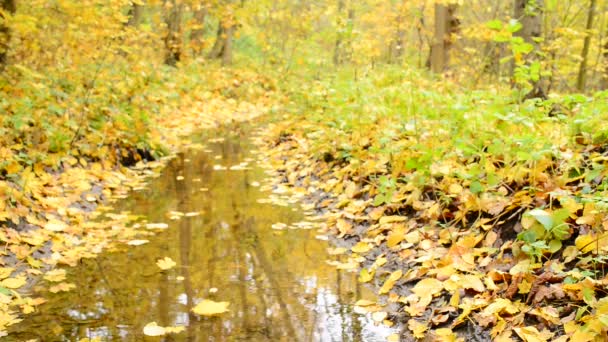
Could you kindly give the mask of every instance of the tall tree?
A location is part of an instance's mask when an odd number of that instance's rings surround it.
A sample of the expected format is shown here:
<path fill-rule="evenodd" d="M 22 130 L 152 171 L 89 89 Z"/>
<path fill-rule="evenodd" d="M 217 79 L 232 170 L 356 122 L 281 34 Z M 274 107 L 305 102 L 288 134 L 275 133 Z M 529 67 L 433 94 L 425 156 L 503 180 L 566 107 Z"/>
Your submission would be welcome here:
<path fill-rule="evenodd" d="M 532 65 L 539 65 L 540 55 L 540 45 L 539 43 L 542 38 L 542 24 L 544 9 L 544 0 L 514 0 L 514 18 L 518 20 L 522 25 L 521 29 L 514 34 L 521 37 L 525 43 L 530 44 L 532 48 L 530 52 L 525 54 L 525 58 L 522 63 L 528 66 L 529 70 L 533 71 Z M 530 84 L 532 88 L 524 97 L 524 99 L 539 98 L 547 99 L 545 88 L 544 90 L 540 74 L 540 68 L 538 68 L 540 75 L 530 75 Z"/>
<path fill-rule="evenodd" d="M 175 66 L 181 59 L 182 50 L 181 35 L 181 25 L 183 5 L 181 1 L 173 0 L 165 0 L 164 7 L 166 11 L 165 16 L 165 22 L 167 26 L 167 33 L 164 40 L 166 49 L 165 60 L 165 64 Z"/>
<path fill-rule="evenodd" d="M 604 52 L 603 53 L 603 61 L 604 65 L 602 78 L 601 83 L 601 88 L 604 89 L 608 89 L 608 42 L 607 40 L 603 47 Z"/>
<path fill-rule="evenodd" d="M 453 41 L 452 42 L 453 36 L 457 31 L 459 26 L 459 22 L 455 15 L 457 4 L 441 4 L 437 3 L 435 6 L 435 23 L 434 36 L 430 53 L 430 67 L 433 72 L 438 73 L 444 72 L 448 65 L 449 61 L 449 54 Z"/>
<path fill-rule="evenodd" d="M 577 80 L 577 89 L 582 92 L 585 88 L 586 84 L 587 67 L 588 61 L 588 57 L 591 40 L 591 31 L 593 27 L 595 13 L 596 7 L 596 0 L 590 0 L 587 19 L 585 36 L 584 41 L 583 48 L 581 54 L 581 63 L 579 69 Z"/>
<path fill-rule="evenodd" d="M 215 42 L 211 50 L 208 55 L 208 58 L 213 59 L 221 59 L 223 65 L 230 65 L 232 62 L 232 52 L 233 38 L 236 25 L 233 18 L 229 17 L 225 17 L 225 18 L 221 20 L 218 26 Z"/>
<path fill-rule="evenodd" d="M 338 30 L 334 47 L 334 52 L 333 59 L 334 65 L 338 65 L 342 63 L 342 57 L 343 51 L 342 53 L 343 38 L 344 40 L 343 33 L 345 25 L 342 23 L 342 19 L 341 15 L 344 10 L 345 6 L 345 0 L 338 0 L 337 14 L 338 26 Z"/>
<path fill-rule="evenodd" d="M 7 58 L 9 46 L 10 36 L 10 28 L 6 22 L 7 19 L 3 13 L 14 14 L 16 11 L 16 0 L 0 0 L 0 60 L 0 70 L 4 69 L 7 63 Z"/>
<path fill-rule="evenodd" d="M 404 16 L 405 1 L 402 1 L 398 6 L 398 13 L 395 19 L 395 27 L 396 25 L 394 36 L 389 47 L 389 63 L 396 63 L 400 61 L 403 55 L 404 49 L 404 42 L 406 33 L 405 29 Z"/>
<path fill-rule="evenodd" d="M 191 36 L 191 43 L 194 51 L 194 55 L 199 55 L 202 51 L 204 47 L 205 22 L 207 15 L 207 6 L 205 1 L 201 1 L 195 5 L 194 10 L 193 17 L 195 26 L 192 31 Z"/>
<path fill-rule="evenodd" d="M 224 46 L 225 41 L 224 34 L 225 30 L 224 29 L 224 24 L 221 20 L 217 27 L 216 38 L 214 44 L 211 49 L 208 55 L 208 58 L 213 59 L 215 59 L 222 55 L 222 53 Z"/>

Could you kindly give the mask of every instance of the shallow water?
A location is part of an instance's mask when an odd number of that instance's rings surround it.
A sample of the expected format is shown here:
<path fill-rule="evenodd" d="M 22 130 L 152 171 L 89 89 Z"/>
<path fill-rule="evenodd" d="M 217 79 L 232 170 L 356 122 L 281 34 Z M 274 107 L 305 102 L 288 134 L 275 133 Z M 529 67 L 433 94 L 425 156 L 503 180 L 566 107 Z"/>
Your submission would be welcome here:
<path fill-rule="evenodd" d="M 275 230 L 270 227 L 277 222 L 289 224 L 301 221 L 303 217 L 299 209 L 260 203 L 269 196 L 254 185 L 265 177 L 264 171 L 255 165 L 251 142 L 242 132 L 243 128 L 232 127 L 199 138 L 206 148 L 192 149 L 172 160 L 161 176 L 152 181 L 148 190 L 136 192 L 118 205 L 117 212 L 126 211 L 143 215 L 151 222 L 168 222 L 170 228 L 150 238 L 150 243 L 136 247 L 124 245 L 116 252 L 102 254 L 97 259 L 84 259 L 80 266 L 68 270 L 68 281 L 76 284 L 76 290 L 55 294 L 39 290 L 48 302 L 14 328 L 6 339 L 12 341 L 35 339 L 42 341 L 72 341 L 84 338 L 97 338 L 102 341 L 227 341 L 240 340 L 263 341 L 384 341 L 392 330 L 374 325 L 370 318 L 354 313 L 352 304 L 359 298 L 374 299 L 373 294 L 356 282 L 356 274 L 337 270 L 325 262 L 337 258 L 327 254 L 328 243 L 315 238 L 316 230 Z M 203 299 L 230 302 L 229 312 L 216 317 L 202 317 L 192 313 L 190 309 Z M 143 336 L 143 326 L 153 321 L 162 326 L 184 326 L 186 331 L 161 337 Z M 168 256 L 177 262 L 177 267 L 161 273 L 155 261 Z M 172 222 L 167 216 L 169 211 L 202 212 L 199 216 L 185 217 Z M 250 160 L 251 170 L 218 170 L 218 166 L 237 165 Z"/>

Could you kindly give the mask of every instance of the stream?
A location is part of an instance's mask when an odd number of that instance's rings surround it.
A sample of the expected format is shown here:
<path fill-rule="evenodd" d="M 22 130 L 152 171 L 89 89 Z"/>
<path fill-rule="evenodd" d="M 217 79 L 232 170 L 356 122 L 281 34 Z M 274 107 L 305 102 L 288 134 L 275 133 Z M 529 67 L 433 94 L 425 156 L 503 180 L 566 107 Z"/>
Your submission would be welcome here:
<path fill-rule="evenodd" d="M 76 285 L 75 290 L 53 294 L 41 286 L 37 294 L 49 300 L 37 312 L 26 316 L 23 322 L 14 326 L 5 340 L 10 341 L 77 341 L 85 338 L 109 341 L 382 341 L 395 330 L 375 324 L 370 317 L 353 312 L 353 303 L 359 299 L 375 299 L 373 292 L 357 282 L 357 273 L 338 270 L 326 262 L 337 258 L 328 254 L 329 243 L 316 238 L 319 233 L 316 229 L 272 229 L 296 224 L 305 218 L 297 204 L 279 205 L 266 203 L 270 193 L 260 190 L 259 185 L 267 175 L 256 163 L 255 149 L 249 133 L 253 128 L 246 126 L 231 126 L 195 137 L 204 147 L 192 148 L 174 158 L 158 178 L 152 179 L 147 190 L 133 192 L 129 198 L 117 203 L 115 213 L 128 212 L 146 217 L 149 222 L 167 222 L 169 228 L 149 238 L 150 242 L 140 246 L 121 245 L 116 251 L 106 252 L 93 259 L 84 259 L 79 266 L 68 269 L 68 281 Z M 229 312 L 213 317 L 205 317 L 194 314 L 191 309 L 203 299 L 230 302 Z M 163 326 L 183 326 L 185 331 L 160 337 L 151 337 L 143 335 L 143 327 L 151 321 Z M 177 263 L 175 268 L 161 272 L 155 261 L 168 256 Z M 187 214 L 176 220 L 170 220 L 167 215 L 170 211 L 185 213 L 201 213 L 196 216 Z"/>

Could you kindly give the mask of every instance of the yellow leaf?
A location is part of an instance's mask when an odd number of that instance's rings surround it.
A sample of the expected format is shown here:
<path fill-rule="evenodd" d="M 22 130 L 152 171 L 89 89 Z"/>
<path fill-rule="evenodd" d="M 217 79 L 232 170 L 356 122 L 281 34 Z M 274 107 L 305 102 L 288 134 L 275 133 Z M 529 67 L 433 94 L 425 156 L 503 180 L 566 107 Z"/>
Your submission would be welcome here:
<path fill-rule="evenodd" d="M 374 312 L 372 315 L 372 319 L 376 322 L 381 322 L 385 319 L 386 319 L 388 315 L 387 313 L 382 311 L 377 311 L 379 312 Z"/>
<path fill-rule="evenodd" d="M 149 242 L 149 240 L 143 239 L 140 239 L 136 240 L 132 240 L 127 242 L 128 245 L 135 246 L 139 246 L 145 244 Z"/>
<path fill-rule="evenodd" d="M 229 302 L 217 302 L 210 300 L 203 300 L 192 309 L 193 313 L 204 316 L 209 316 L 218 315 L 224 313 L 228 311 Z"/>
<path fill-rule="evenodd" d="M 14 270 L 14 268 L 6 267 L 2 267 L 4 268 L 0 268 L 0 279 L 4 279 L 10 276 L 10 275 Z"/>
<path fill-rule="evenodd" d="M 162 259 L 159 259 L 156 264 L 163 271 L 171 269 L 176 266 L 176 262 L 171 259 L 172 258 L 166 257 Z"/>
<path fill-rule="evenodd" d="M 514 328 L 515 332 L 519 335 L 520 338 L 526 342 L 545 342 L 552 338 L 554 334 L 544 329 L 543 332 L 539 332 L 537 328 L 530 326 L 526 327 L 520 328 Z"/>
<path fill-rule="evenodd" d="M 359 300 L 353 305 L 357 306 L 361 306 L 362 307 L 374 305 L 376 304 L 376 302 L 368 300 L 362 299 L 360 300 Z"/>
<path fill-rule="evenodd" d="M 168 228 L 168 224 L 164 223 L 148 223 L 147 225 L 146 223 L 146 228 L 149 229 L 166 229 Z"/>
<path fill-rule="evenodd" d="M 403 274 L 401 270 L 396 270 L 398 271 L 392 272 L 379 291 L 379 294 L 385 294 L 389 292 L 393 287 L 397 281 L 401 278 Z"/>
<path fill-rule="evenodd" d="M 605 233 L 599 236 L 595 234 L 590 234 L 582 235 L 576 238 L 575 243 L 576 246 L 581 252 L 586 253 L 598 250 L 600 250 L 608 245 L 608 233 Z"/>
<path fill-rule="evenodd" d="M 51 219 L 46 223 L 44 227 L 45 229 L 50 231 L 59 232 L 64 230 L 69 226 L 63 222 L 55 219 Z"/>
<path fill-rule="evenodd" d="M 401 225 L 400 226 L 393 229 L 390 233 L 387 238 L 387 245 L 390 249 L 391 248 L 398 245 L 402 241 L 405 239 L 405 233 L 406 229 L 405 226 Z"/>
<path fill-rule="evenodd" d="M 183 326 L 176 326 L 174 327 L 165 327 L 165 330 L 167 334 L 172 333 L 179 333 L 185 331 L 185 327 Z"/>
<path fill-rule="evenodd" d="M 414 319 L 410 319 L 408 322 L 408 326 L 409 330 L 413 333 L 414 337 L 421 339 L 425 337 L 425 333 L 428 328 L 425 324 L 421 323 Z"/>
<path fill-rule="evenodd" d="M 156 322 L 147 323 L 145 327 L 144 325 L 143 331 L 144 335 L 149 336 L 162 336 L 166 334 L 166 331 L 164 327 L 160 326 L 158 326 Z"/>
<path fill-rule="evenodd" d="M 412 289 L 411 291 L 419 297 L 429 296 L 428 295 L 432 296 L 442 291 L 443 289 L 443 283 L 435 278 L 425 278 L 417 283 Z"/>
<path fill-rule="evenodd" d="M 367 243 L 361 241 L 351 248 L 352 251 L 360 254 L 368 252 L 372 247 Z"/>
<path fill-rule="evenodd" d="M 55 269 L 50 271 L 49 271 L 45 274 L 43 278 L 48 281 L 51 282 L 60 282 L 66 279 L 66 270 L 64 269 Z"/>
<path fill-rule="evenodd" d="M 351 233 L 350 232 L 352 228 L 352 224 L 343 219 L 338 219 L 336 225 L 336 226 L 340 233 L 339 237 L 341 237 L 349 233 Z"/>
<path fill-rule="evenodd" d="M 371 272 L 364 268 L 363 268 L 360 273 L 358 280 L 359 282 L 364 283 L 371 281 L 373 279 L 375 272 L 373 269 Z"/>
<path fill-rule="evenodd" d="M 66 292 L 76 288 L 76 285 L 71 283 L 65 283 L 65 282 L 50 287 L 49 290 L 50 292 L 55 293 L 62 292 Z"/>
<path fill-rule="evenodd" d="M 407 218 L 404 216 L 393 215 L 391 216 L 384 216 L 380 218 L 379 222 L 381 225 L 391 223 L 398 222 L 402 222 L 406 220 Z"/>
<path fill-rule="evenodd" d="M 16 289 L 21 287 L 26 284 L 26 277 L 22 276 L 17 276 L 19 277 L 5 279 L 0 282 L 0 286 L 11 289 Z"/>
<path fill-rule="evenodd" d="M 466 275 L 461 278 L 461 283 L 464 289 L 472 289 L 476 291 L 481 293 L 485 290 L 485 286 L 484 286 L 482 281 L 476 276 L 472 275 Z"/>
<path fill-rule="evenodd" d="M 398 342 L 400 341 L 400 337 L 399 334 L 395 334 L 397 333 L 393 334 L 392 334 L 387 337 L 387 342 Z"/>

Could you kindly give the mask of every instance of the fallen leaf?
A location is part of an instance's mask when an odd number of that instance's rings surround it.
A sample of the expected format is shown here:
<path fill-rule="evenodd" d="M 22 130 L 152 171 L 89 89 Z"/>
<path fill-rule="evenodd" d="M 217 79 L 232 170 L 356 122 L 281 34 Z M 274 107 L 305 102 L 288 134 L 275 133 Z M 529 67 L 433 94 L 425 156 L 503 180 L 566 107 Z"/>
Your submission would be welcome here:
<path fill-rule="evenodd" d="M 372 313 L 372 318 L 374 321 L 379 323 L 380 322 L 384 321 L 384 319 L 386 319 L 388 315 L 387 312 L 379 311 L 377 312 Z"/>
<path fill-rule="evenodd" d="M 140 240 L 132 240 L 127 242 L 128 245 L 135 246 L 139 246 L 144 244 L 149 243 L 149 240 L 142 239 Z"/>
<path fill-rule="evenodd" d="M 168 224 L 164 223 L 148 223 L 147 225 L 146 223 L 146 228 L 149 229 L 166 229 L 169 227 Z"/>
<path fill-rule="evenodd" d="M 192 307 L 192 312 L 199 315 L 205 316 L 209 316 L 218 315 L 224 313 L 228 311 L 229 302 L 217 302 L 210 300 L 205 299 L 199 303 L 193 308 Z"/>
<path fill-rule="evenodd" d="M 149 336 L 162 336 L 166 334 L 166 331 L 164 327 L 160 326 L 158 326 L 156 322 L 147 323 L 145 327 L 144 325 L 143 331 L 144 335 Z"/>
<path fill-rule="evenodd" d="M 354 246 L 350 249 L 354 252 L 360 254 L 368 252 L 372 247 L 369 243 L 363 242 L 359 242 Z"/>
<path fill-rule="evenodd" d="M 164 271 L 167 270 L 174 268 L 176 266 L 176 262 L 171 259 L 172 258 L 166 257 L 162 259 L 160 259 L 156 262 L 158 263 L 156 263 L 159 268 Z"/>
<path fill-rule="evenodd" d="M 66 279 L 66 273 L 67 273 L 65 269 L 55 269 L 50 271 L 49 271 L 45 274 L 43 278 L 48 281 L 51 282 L 60 282 Z"/>
<path fill-rule="evenodd" d="M 392 272 L 383 285 L 379 291 L 379 294 L 385 294 L 389 292 L 393 287 L 397 281 L 401 278 L 403 274 L 401 270 L 397 270 L 397 271 Z"/>
<path fill-rule="evenodd" d="M 546 330 L 539 332 L 536 327 L 528 326 L 529 327 L 518 328 L 514 328 L 514 330 L 520 338 L 526 342 L 545 342 L 552 338 L 554 334 Z"/>
<path fill-rule="evenodd" d="M 68 227 L 67 224 L 62 221 L 57 220 L 55 219 L 51 219 L 46 223 L 44 227 L 45 229 L 50 231 L 57 232 L 63 231 Z"/>
<path fill-rule="evenodd" d="M 409 321 L 408 319 L 408 326 L 409 330 L 413 333 L 414 337 L 420 339 L 425 337 L 425 333 L 428 328 L 428 326 L 414 319 L 410 319 Z"/>
<path fill-rule="evenodd" d="M 64 282 L 50 287 L 49 290 L 50 292 L 54 293 L 63 292 L 67 292 L 71 290 L 76 288 L 76 285 L 72 283 L 66 283 Z"/>
<path fill-rule="evenodd" d="M 0 286 L 6 288 L 12 289 L 16 289 L 21 287 L 26 284 L 26 277 L 22 276 L 17 276 L 19 277 L 11 278 L 7 278 L 1 281 L 0 282 Z"/>

